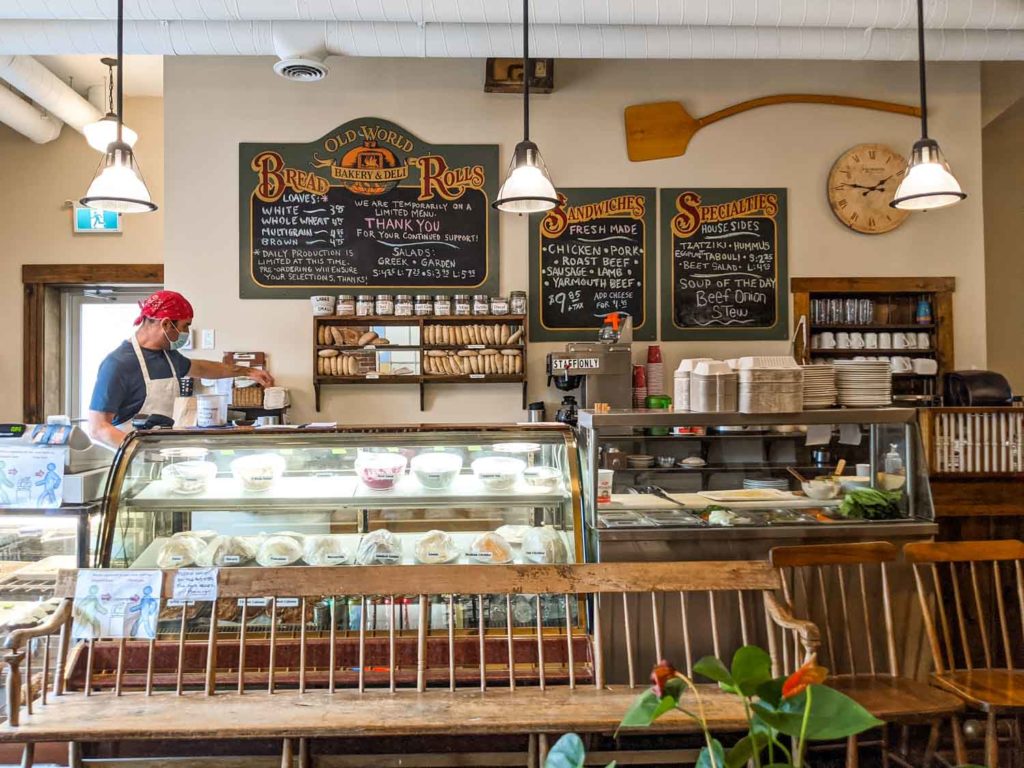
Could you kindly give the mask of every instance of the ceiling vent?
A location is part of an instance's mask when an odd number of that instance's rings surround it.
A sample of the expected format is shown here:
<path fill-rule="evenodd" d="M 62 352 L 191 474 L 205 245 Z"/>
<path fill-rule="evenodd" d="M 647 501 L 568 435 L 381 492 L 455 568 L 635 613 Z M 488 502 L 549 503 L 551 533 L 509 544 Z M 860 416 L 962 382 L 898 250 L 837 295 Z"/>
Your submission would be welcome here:
<path fill-rule="evenodd" d="M 300 82 L 314 82 L 324 79 L 329 71 L 325 64 L 317 60 L 305 58 L 285 58 L 273 64 L 274 72 L 288 80 Z"/>

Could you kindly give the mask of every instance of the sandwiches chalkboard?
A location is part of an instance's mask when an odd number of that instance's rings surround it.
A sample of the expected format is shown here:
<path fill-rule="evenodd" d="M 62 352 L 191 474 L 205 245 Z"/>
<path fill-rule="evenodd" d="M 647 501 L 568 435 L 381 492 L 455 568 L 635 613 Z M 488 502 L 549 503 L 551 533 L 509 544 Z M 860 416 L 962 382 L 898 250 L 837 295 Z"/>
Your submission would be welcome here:
<path fill-rule="evenodd" d="M 656 211 L 655 189 L 639 188 L 560 188 L 560 205 L 545 214 L 530 216 L 530 337 L 532 341 L 582 340 L 595 339 L 606 315 L 614 311 L 628 312 L 633 318 L 634 338 L 641 340 L 656 339 L 654 246 Z"/>
<path fill-rule="evenodd" d="M 662 340 L 759 340 L 788 338 L 788 304 L 786 190 L 776 188 L 754 189 L 707 188 L 703 189 L 661 189 L 662 267 Z"/>
<path fill-rule="evenodd" d="M 239 147 L 240 291 L 241 298 L 295 298 L 336 291 L 433 293 L 496 292 L 498 281 L 497 213 L 490 206 L 498 188 L 498 145 L 432 145 L 390 121 L 369 117 L 351 120 L 309 144 L 240 143 Z"/>

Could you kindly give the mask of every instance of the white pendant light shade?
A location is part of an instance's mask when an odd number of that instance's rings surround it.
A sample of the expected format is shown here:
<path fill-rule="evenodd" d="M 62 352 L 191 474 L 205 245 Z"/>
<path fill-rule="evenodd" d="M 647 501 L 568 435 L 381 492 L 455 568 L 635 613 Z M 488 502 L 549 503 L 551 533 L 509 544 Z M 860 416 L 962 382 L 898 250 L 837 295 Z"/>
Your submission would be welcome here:
<path fill-rule="evenodd" d="M 136 163 L 131 147 L 124 143 L 115 142 L 111 143 L 86 194 L 80 201 L 83 206 L 122 213 L 138 213 L 156 211 L 157 207 L 152 201 L 149 191 Z"/>
<path fill-rule="evenodd" d="M 947 206 L 958 202 L 966 197 L 944 158 L 937 142 L 931 139 L 921 139 L 915 143 L 905 176 L 900 184 L 890 205 L 895 208 L 906 210 L 926 210 Z"/>
<path fill-rule="evenodd" d="M 516 146 L 513 160 L 509 167 L 506 178 L 499 191 L 493 207 L 504 212 L 524 214 L 543 212 L 554 208 L 559 202 L 557 195 L 537 146 L 531 141 L 522 141 Z"/>
<path fill-rule="evenodd" d="M 106 152 L 109 145 L 117 139 L 117 116 L 109 111 L 103 118 L 84 126 L 83 132 L 89 146 L 100 152 Z M 126 126 L 122 125 L 122 141 L 133 148 L 138 137 L 136 132 Z"/>

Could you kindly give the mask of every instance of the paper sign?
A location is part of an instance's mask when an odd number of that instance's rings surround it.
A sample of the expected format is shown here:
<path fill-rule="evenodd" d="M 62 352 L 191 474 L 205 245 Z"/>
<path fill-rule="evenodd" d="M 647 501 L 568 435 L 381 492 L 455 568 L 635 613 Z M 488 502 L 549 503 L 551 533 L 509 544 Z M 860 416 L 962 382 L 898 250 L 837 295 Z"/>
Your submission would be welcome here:
<path fill-rule="evenodd" d="M 833 425 L 810 425 L 807 430 L 805 443 L 807 446 L 826 445 L 830 443 L 832 435 Z"/>
<path fill-rule="evenodd" d="M 217 599 L 218 593 L 218 567 L 208 568 L 183 568 L 176 571 L 174 581 L 172 598 L 176 600 L 203 601 L 213 601 Z"/>
<path fill-rule="evenodd" d="M 861 428 L 859 424 L 841 424 L 839 428 L 839 443 L 842 444 L 855 446 L 860 445 L 862 437 Z"/>
<path fill-rule="evenodd" d="M 59 507 L 62 502 L 62 495 L 65 449 L 57 447 L 22 447 L 0 449 L 0 507 L 27 508 L 46 508 Z"/>
<path fill-rule="evenodd" d="M 83 569 L 78 572 L 73 608 L 74 620 L 72 634 L 75 639 L 118 638 L 155 639 L 162 584 L 162 572 L 158 570 L 95 570 Z"/>

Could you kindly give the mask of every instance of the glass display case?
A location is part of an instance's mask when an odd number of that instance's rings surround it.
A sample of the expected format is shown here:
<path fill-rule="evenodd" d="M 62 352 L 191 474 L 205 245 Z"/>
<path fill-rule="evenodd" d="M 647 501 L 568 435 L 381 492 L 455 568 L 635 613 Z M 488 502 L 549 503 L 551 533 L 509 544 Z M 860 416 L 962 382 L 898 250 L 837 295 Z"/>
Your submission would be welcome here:
<path fill-rule="evenodd" d="M 605 413 L 581 412 L 579 418 L 589 560 L 712 559 L 761 559 L 776 545 L 845 540 L 922 538 L 935 534 L 934 513 L 914 409 L 880 408 L 816 410 L 793 414 L 702 413 L 636 410 Z"/>

